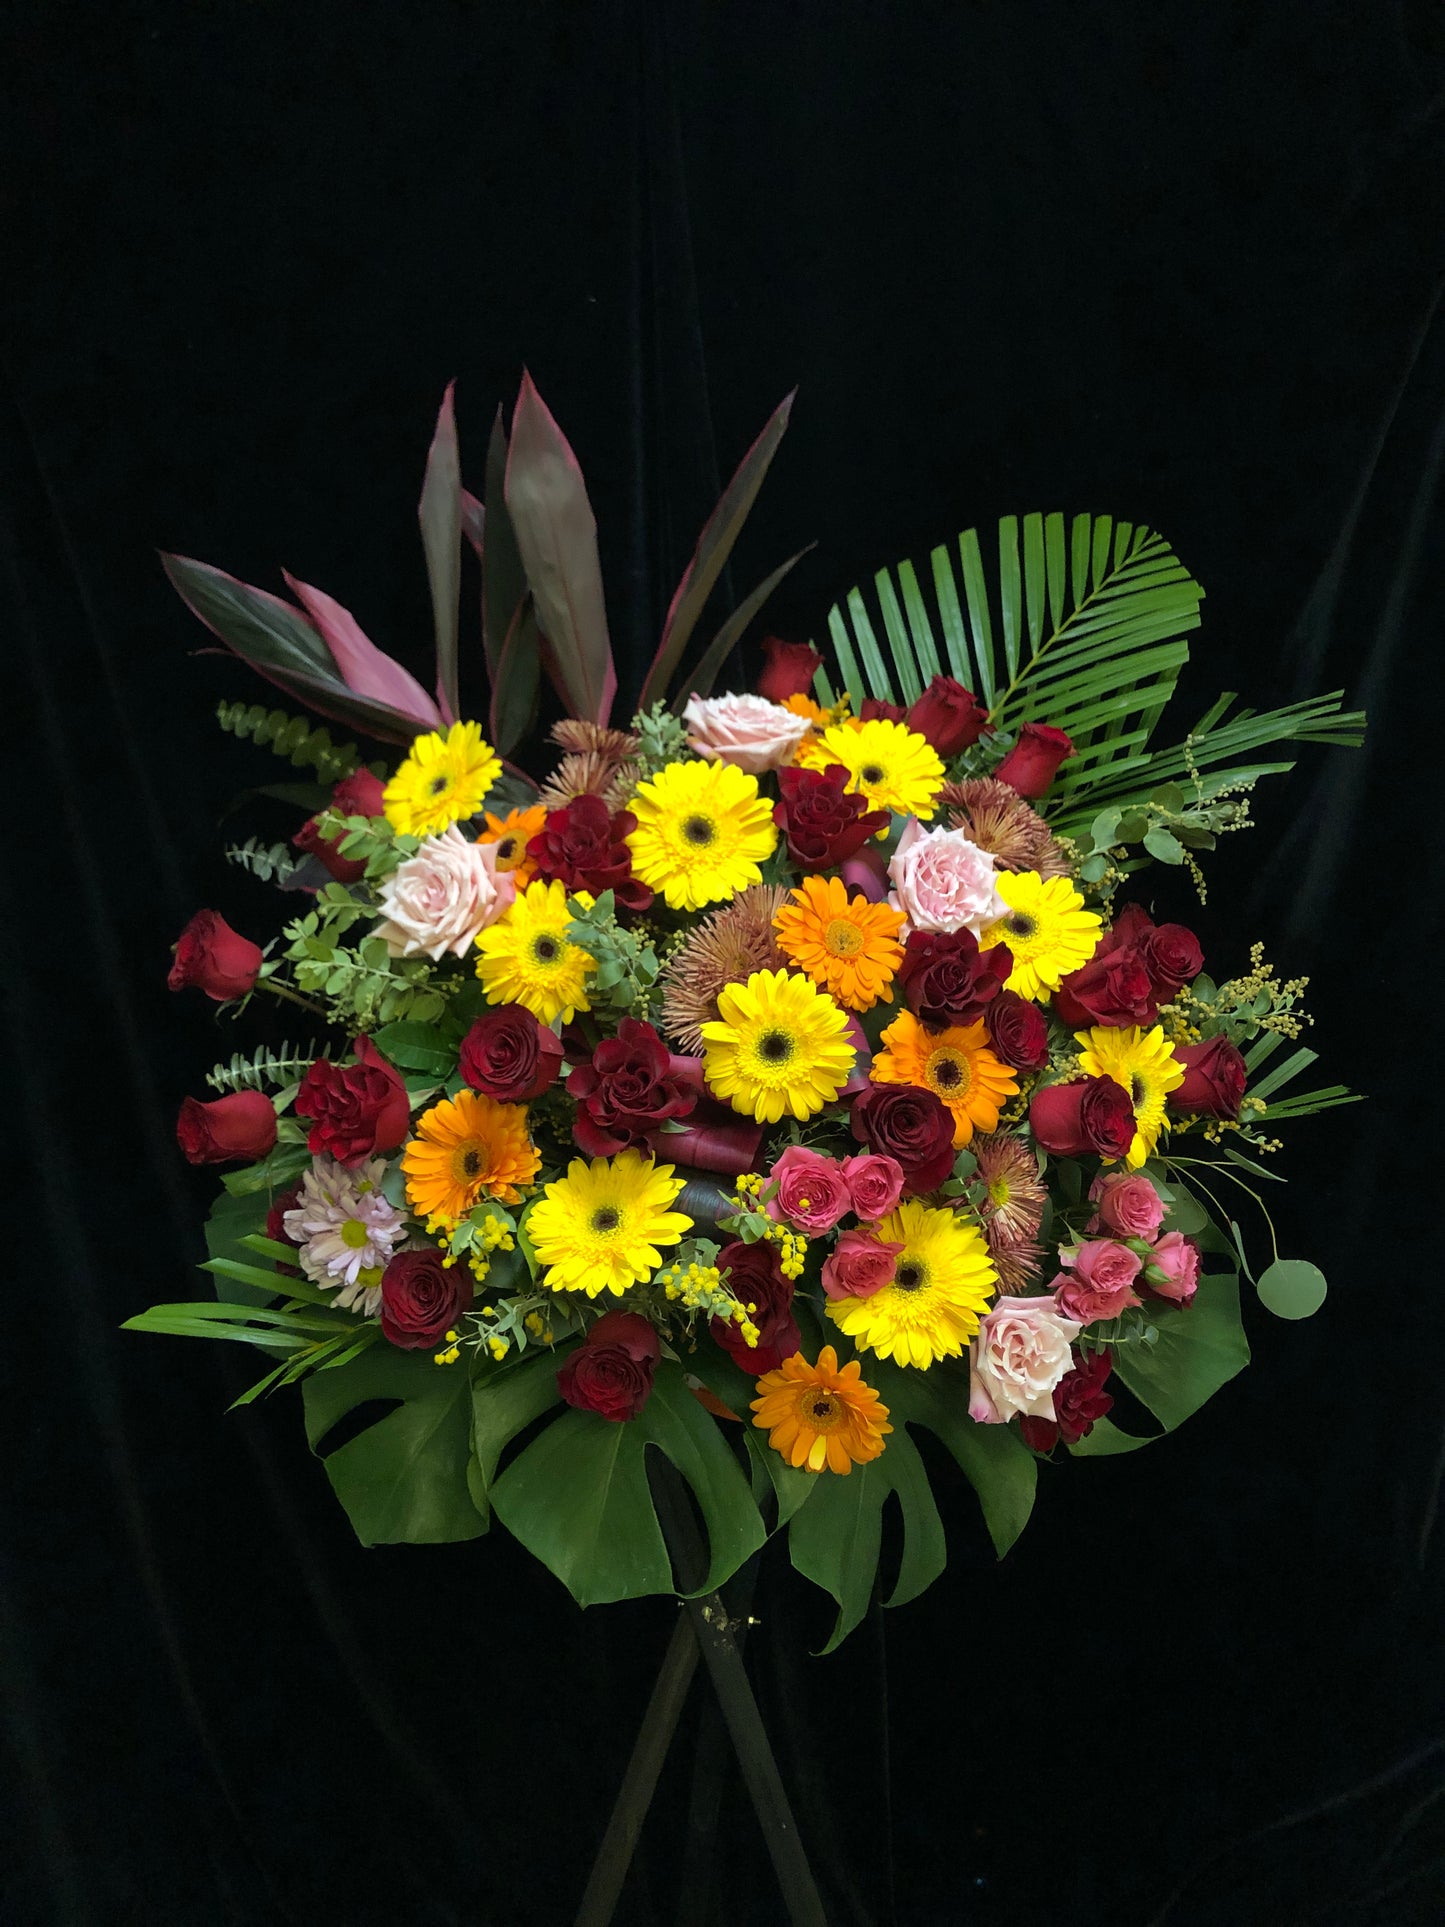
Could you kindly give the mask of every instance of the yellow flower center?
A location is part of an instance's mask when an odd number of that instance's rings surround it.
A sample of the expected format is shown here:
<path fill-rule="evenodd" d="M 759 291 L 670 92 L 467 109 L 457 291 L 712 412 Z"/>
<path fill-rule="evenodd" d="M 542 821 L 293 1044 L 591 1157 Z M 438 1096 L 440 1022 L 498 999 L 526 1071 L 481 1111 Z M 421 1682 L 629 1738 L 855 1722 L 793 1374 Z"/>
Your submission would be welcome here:
<path fill-rule="evenodd" d="M 1007 1205 L 1011 1194 L 1007 1180 L 1001 1176 L 991 1181 L 986 1188 L 989 1198 L 996 1208 L 1001 1208 Z"/>
<path fill-rule="evenodd" d="M 340 1234 L 343 1243 L 350 1249 L 358 1250 L 364 1247 L 368 1241 L 368 1227 L 360 1220 L 349 1220 L 342 1226 Z"/>
<path fill-rule="evenodd" d="M 825 935 L 825 945 L 830 954 L 844 958 L 856 955 L 863 948 L 863 936 L 857 925 L 847 919 L 839 918 L 831 921 L 827 927 Z"/>
<path fill-rule="evenodd" d="M 955 1102 L 964 1096 L 973 1081 L 972 1069 L 966 1053 L 946 1047 L 935 1052 L 929 1059 L 926 1072 L 928 1084 L 945 1103 Z"/>
<path fill-rule="evenodd" d="M 845 1408 L 842 1400 L 835 1394 L 817 1385 L 804 1385 L 799 1393 L 797 1403 L 798 1416 L 810 1431 L 826 1435 L 836 1430 L 845 1418 Z"/>

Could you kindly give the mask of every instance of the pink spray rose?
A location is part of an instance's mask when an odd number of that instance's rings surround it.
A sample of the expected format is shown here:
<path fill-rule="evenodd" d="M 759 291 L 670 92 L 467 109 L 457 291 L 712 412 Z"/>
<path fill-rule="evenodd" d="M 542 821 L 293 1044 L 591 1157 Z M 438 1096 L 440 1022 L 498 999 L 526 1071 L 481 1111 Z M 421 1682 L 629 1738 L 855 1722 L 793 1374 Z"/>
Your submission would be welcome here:
<path fill-rule="evenodd" d="M 1149 1294 L 1185 1307 L 1192 1303 L 1198 1288 L 1200 1257 L 1198 1245 L 1179 1232 L 1170 1232 L 1161 1237 L 1150 1253 L 1140 1281 Z"/>
<path fill-rule="evenodd" d="M 855 1227 L 843 1233 L 822 1268 L 822 1282 L 825 1293 L 831 1299 L 871 1296 L 892 1279 L 897 1259 L 904 1248 L 902 1244 L 879 1239 L 870 1231 Z"/>
<path fill-rule="evenodd" d="M 853 1210 L 860 1219 L 876 1221 L 887 1215 L 898 1205 L 906 1178 L 902 1166 L 891 1156 L 869 1153 L 852 1156 L 843 1161 L 842 1172 L 850 1194 Z"/>
<path fill-rule="evenodd" d="M 1076 1320 L 1081 1326 L 1116 1318 L 1126 1309 L 1141 1303 L 1133 1288 L 1142 1266 L 1140 1257 L 1128 1247 L 1108 1239 L 1094 1239 L 1060 1251 L 1059 1262 L 1067 1269 L 1054 1282 L 1056 1307 L 1066 1317 Z"/>
<path fill-rule="evenodd" d="M 969 840 L 962 831 L 940 828 L 924 831 L 916 819 L 909 820 L 887 870 L 894 887 L 893 902 L 915 930 L 955 931 L 967 927 L 976 937 L 986 924 L 1008 914 L 1008 907 L 996 891 L 994 858 Z"/>
<path fill-rule="evenodd" d="M 496 843 L 481 845 L 468 841 L 454 824 L 440 834 L 426 839 L 386 880 L 380 891 L 380 906 L 384 914 L 375 929 L 393 955 L 408 956 L 423 954 L 436 961 L 448 953 L 463 956 L 480 930 L 496 919 L 516 897 L 512 875 L 495 871 Z"/>
<path fill-rule="evenodd" d="M 984 1316 L 970 1350 L 970 1417 L 980 1423 L 1006 1423 L 1016 1414 L 1052 1419 L 1054 1415 L 1052 1392 L 1072 1366 L 1072 1343 L 1082 1327 L 1058 1312 L 1052 1297 L 1003 1297 Z"/>
<path fill-rule="evenodd" d="M 767 1207 L 769 1215 L 815 1237 L 832 1228 L 853 1206 L 843 1167 L 831 1158 L 799 1146 L 789 1146 L 776 1161 L 769 1177 L 778 1184 L 778 1191 Z"/>
<path fill-rule="evenodd" d="M 809 719 L 759 695 L 745 694 L 708 698 L 691 696 L 682 714 L 691 747 L 704 758 L 729 762 L 748 773 L 757 774 L 786 765 L 811 726 Z"/>
<path fill-rule="evenodd" d="M 1151 1182 L 1143 1173 L 1102 1172 L 1091 1185 L 1089 1197 L 1097 1205 L 1097 1222 L 1089 1228 L 1094 1230 L 1099 1223 L 1122 1238 L 1136 1237 L 1150 1242 L 1155 1238 L 1166 1214 L 1166 1206 Z"/>

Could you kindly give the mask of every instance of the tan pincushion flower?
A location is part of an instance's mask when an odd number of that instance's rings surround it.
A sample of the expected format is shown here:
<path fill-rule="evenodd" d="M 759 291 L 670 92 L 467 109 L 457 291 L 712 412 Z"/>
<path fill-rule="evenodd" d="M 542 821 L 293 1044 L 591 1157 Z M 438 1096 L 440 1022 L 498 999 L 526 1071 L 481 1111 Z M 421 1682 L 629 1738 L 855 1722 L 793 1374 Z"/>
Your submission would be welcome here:
<path fill-rule="evenodd" d="M 946 784 L 939 795 L 939 807 L 947 812 L 951 827 L 962 829 L 974 844 L 995 856 L 999 863 L 1010 870 L 1034 870 L 1043 878 L 1068 875 L 1068 865 L 1046 822 L 1010 785 L 987 777 Z"/>
<path fill-rule="evenodd" d="M 554 723 L 549 732 L 550 739 L 566 752 L 577 754 L 594 753 L 605 757 L 613 763 L 619 763 L 634 757 L 640 745 L 640 740 L 634 733 L 604 727 L 585 720 L 566 718 Z"/>
<path fill-rule="evenodd" d="M 636 786 L 639 772 L 634 761 L 617 762 L 602 752 L 590 750 L 566 754 L 540 793 L 541 802 L 549 809 L 561 808 L 583 795 L 596 794 L 614 811 L 621 808 Z"/>
<path fill-rule="evenodd" d="M 665 967 L 661 979 L 664 995 L 661 1023 L 663 1031 L 688 1054 L 702 1054 L 701 1026 L 718 1018 L 717 996 L 729 983 L 743 983 L 758 971 L 786 968 L 786 961 L 776 939 L 773 919 L 790 894 L 785 887 L 753 885 L 703 920 Z"/>
<path fill-rule="evenodd" d="M 977 1161 L 977 1177 L 985 1188 L 977 1209 L 1003 1292 L 1010 1294 L 1024 1290 L 1039 1278 L 1042 1252 L 1037 1240 L 1046 1203 L 1046 1189 L 1039 1175 L 1037 1159 L 1020 1137 L 1004 1132 L 974 1138 L 972 1147 Z"/>

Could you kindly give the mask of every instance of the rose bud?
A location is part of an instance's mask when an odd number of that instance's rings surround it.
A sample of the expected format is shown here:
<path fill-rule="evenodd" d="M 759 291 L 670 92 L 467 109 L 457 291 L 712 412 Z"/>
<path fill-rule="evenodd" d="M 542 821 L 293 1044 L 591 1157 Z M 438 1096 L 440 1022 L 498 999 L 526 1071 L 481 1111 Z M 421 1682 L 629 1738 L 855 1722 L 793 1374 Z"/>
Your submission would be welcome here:
<path fill-rule="evenodd" d="M 1054 1300 L 1060 1313 L 1084 1326 L 1119 1317 L 1124 1310 L 1141 1303 L 1133 1288 L 1143 1264 L 1136 1252 L 1110 1239 L 1090 1239 L 1076 1247 L 1061 1249 L 1058 1260 L 1067 1272 L 1054 1280 Z"/>
<path fill-rule="evenodd" d="M 987 726 L 988 711 L 979 704 L 973 693 L 952 677 L 940 674 L 934 676 L 920 697 L 909 707 L 905 719 L 908 727 L 928 740 L 940 757 L 947 760 L 976 742 Z"/>
<path fill-rule="evenodd" d="M 1200 1253 L 1196 1243 L 1177 1231 L 1163 1234 L 1151 1252 L 1139 1281 L 1146 1293 L 1185 1307 L 1192 1303 L 1197 1291 L 1200 1268 Z"/>
<path fill-rule="evenodd" d="M 1150 1180 L 1141 1173 L 1102 1172 L 1090 1187 L 1089 1198 L 1097 1204 L 1098 1219 L 1106 1227 L 1121 1237 L 1151 1241 L 1157 1236 L 1166 1214 L 1166 1206 Z"/>
<path fill-rule="evenodd" d="M 801 1333 L 792 1312 L 793 1283 L 783 1275 L 775 1246 L 763 1241 L 751 1244 L 736 1241 L 725 1245 L 714 1260 L 717 1270 L 726 1274 L 727 1287 L 744 1306 L 753 1306 L 749 1316 L 758 1333 L 757 1344 L 749 1346 L 739 1325 L 721 1317 L 709 1320 L 712 1337 L 742 1369 L 755 1377 L 775 1368 L 801 1348 Z"/>
<path fill-rule="evenodd" d="M 1196 1044 L 1174 1047 L 1174 1055 L 1185 1068 L 1184 1081 L 1168 1094 L 1167 1105 L 1170 1110 L 1182 1114 L 1198 1113 L 1229 1119 L 1238 1118 L 1245 1091 L 1247 1074 L 1243 1057 L 1235 1045 L 1223 1036 L 1215 1036 Z"/>
<path fill-rule="evenodd" d="M 363 766 L 343 778 L 334 786 L 330 806 L 332 811 L 343 816 L 379 817 L 384 814 L 384 782 Z M 360 879 L 365 873 L 365 860 L 344 857 L 339 851 L 340 837 L 324 838 L 320 835 L 317 817 L 311 817 L 292 838 L 293 847 L 317 857 L 335 880 L 348 884 Z"/>
<path fill-rule="evenodd" d="M 543 829 L 529 840 L 527 851 L 543 880 L 562 882 L 568 891 L 585 890 L 597 897 L 610 888 L 619 907 L 639 913 L 652 903 L 653 891 L 632 875 L 631 849 L 625 839 L 636 827 L 636 817 L 626 810 L 612 815 L 601 797 L 586 793 L 548 814 Z"/>
<path fill-rule="evenodd" d="M 1185 984 L 1193 981 L 1203 968 L 1203 952 L 1195 935 L 1181 924 L 1163 924 L 1150 929 L 1141 940 L 1143 959 L 1159 991 L 1167 993 L 1160 1001 L 1166 1001 Z"/>
<path fill-rule="evenodd" d="M 900 1243 L 883 1240 L 870 1231 L 855 1228 L 842 1233 L 822 1268 L 821 1280 L 825 1294 L 831 1299 L 871 1296 L 892 1280 L 897 1259 L 905 1247 Z"/>
<path fill-rule="evenodd" d="M 386 1265 L 381 1282 L 380 1324 L 384 1337 L 394 1346 L 414 1350 L 435 1348 L 473 1302 L 473 1278 L 466 1263 L 445 1264 L 443 1251 L 433 1246 L 397 1252 Z"/>
<path fill-rule="evenodd" d="M 906 718 L 906 712 L 903 706 L 870 696 L 863 699 L 859 713 L 859 721 L 885 720 L 904 723 Z"/>
<path fill-rule="evenodd" d="M 813 1238 L 833 1228 L 853 1205 L 844 1169 L 833 1159 L 801 1146 L 788 1146 L 777 1159 L 768 1178 L 779 1186 L 776 1194 L 765 1207 L 770 1218 L 786 1222 Z"/>
<path fill-rule="evenodd" d="M 1061 764 L 1075 753 L 1073 742 L 1065 732 L 1048 725 L 1024 723 L 1017 742 L 993 773 L 997 779 L 1009 784 L 1022 796 L 1029 799 L 1041 798 L 1048 791 Z"/>
<path fill-rule="evenodd" d="M 460 1047 L 459 1072 L 472 1089 L 503 1102 L 526 1103 L 543 1093 L 555 1082 L 565 1057 L 561 1038 L 521 1005 L 498 1006 L 475 1019 Z"/>
<path fill-rule="evenodd" d="M 1046 1019 L 1037 1004 L 1005 989 L 985 1007 L 983 1015 L 993 1052 L 1004 1062 L 1013 1068 L 1026 1071 L 1037 1070 L 1043 1066 L 1048 1057 L 1048 1029 Z M 1003 944 L 995 949 L 1007 949 Z"/>
<path fill-rule="evenodd" d="M 172 991 L 195 986 L 217 1003 L 241 997 L 253 988 L 263 959 L 262 948 L 235 932 L 218 912 L 202 909 L 192 917 L 177 941 L 167 983 Z"/>
<path fill-rule="evenodd" d="M 254 1161 L 266 1158 L 277 1143 L 277 1118 L 273 1102 L 264 1092 L 245 1090 L 225 1096 L 211 1103 L 188 1097 L 183 1101 L 177 1123 L 177 1140 L 184 1155 L 192 1164 L 208 1164 L 235 1161 Z"/>
<path fill-rule="evenodd" d="M 762 645 L 766 661 L 757 683 L 757 693 L 772 702 L 783 704 L 792 696 L 806 695 L 812 687 L 816 672 L 823 666 L 823 658 L 810 643 L 791 642 L 771 636 L 764 639 Z"/>
<path fill-rule="evenodd" d="M 774 807 L 774 821 L 784 832 L 790 854 L 803 870 L 813 871 L 834 868 L 857 854 L 872 836 L 890 825 L 889 811 L 868 811 L 866 797 L 848 790 L 849 773 L 843 766 L 834 764 L 821 771 L 791 767 L 777 772 L 780 800 Z"/>
<path fill-rule="evenodd" d="M 410 1100 L 401 1076 L 366 1036 L 359 1036 L 353 1046 L 356 1063 L 341 1066 L 323 1058 L 308 1070 L 293 1105 L 297 1115 L 312 1120 L 307 1144 L 313 1154 L 325 1152 L 347 1166 L 398 1150 L 409 1132 Z"/>
<path fill-rule="evenodd" d="M 690 1115 L 697 1101 L 696 1090 L 670 1074 L 671 1053 L 652 1025 L 636 1018 L 623 1017 L 615 1037 L 603 1039 L 592 1052 L 588 1063 L 579 1066 L 568 1075 L 567 1090 L 578 1106 L 573 1121 L 575 1144 L 588 1157 L 611 1157 L 631 1146 L 640 1146 L 667 1121 Z"/>
<path fill-rule="evenodd" d="M 1115 1401 L 1102 1389 L 1112 1370 L 1112 1354 L 1108 1347 L 1094 1353 L 1074 1353 L 1074 1365 L 1053 1390 L 1054 1419 L 1024 1416 L 1019 1422 L 1020 1433 L 1031 1450 L 1047 1453 L 1061 1437 L 1065 1444 L 1074 1443 L 1088 1434 L 1096 1421 L 1106 1416 Z"/>
<path fill-rule="evenodd" d="M 877 1155 L 893 1158 L 903 1170 L 905 1190 L 913 1195 L 935 1191 L 950 1177 L 955 1159 L 953 1114 L 932 1091 L 912 1085 L 870 1084 L 853 1102 L 850 1119 L 853 1135 Z"/>
<path fill-rule="evenodd" d="M 1014 965 L 1006 942 L 982 952 L 972 931 L 964 927 L 954 931 L 911 930 L 896 981 L 909 1008 L 926 1027 L 935 1030 L 971 1024 L 986 1016 L 987 1008 L 999 994 Z"/>
<path fill-rule="evenodd" d="M 1139 947 L 1131 944 L 1109 949 L 1101 948 L 1089 962 L 1063 978 L 1052 999 L 1055 1012 L 1069 1028 L 1152 1026 L 1157 1019 L 1156 987 Z"/>
<path fill-rule="evenodd" d="M 1134 1114 L 1128 1091 L 1109 1077 L 1091 1077 L 1081 1081 L 1047 1086 L 1035 1092 L 1029 1107 L 1029 1124 L 1040 1147 L 1054 1155 L 1076 1157 L 1090 1153 L 1115 1161 L 1128 1154 L 1135 1130 Z"/>
<path fill-rule="evenodd" d="M 650 1396 L 660 1352 L 659 1336 L 650 1322 L 636 1313 L 618 1309 L 606 1313 L 591 1326 L 582 1345 L 568 1356 L 555 1375 L 561 1397 L 576 1409 L 593 1412 L 610 1422 L 622 1423 L 638 1417 Z"/>
<path fill-rule="evenodd" d="M 844 1159 L 842 1166 L 844 1180 L 848 1187 L 854 1212 L 862 1220 L 877 1221 L 892 1212 L 901 1198 L 904 1186 L 904 1172 L 894 1157 L 865 1153 Z"/>

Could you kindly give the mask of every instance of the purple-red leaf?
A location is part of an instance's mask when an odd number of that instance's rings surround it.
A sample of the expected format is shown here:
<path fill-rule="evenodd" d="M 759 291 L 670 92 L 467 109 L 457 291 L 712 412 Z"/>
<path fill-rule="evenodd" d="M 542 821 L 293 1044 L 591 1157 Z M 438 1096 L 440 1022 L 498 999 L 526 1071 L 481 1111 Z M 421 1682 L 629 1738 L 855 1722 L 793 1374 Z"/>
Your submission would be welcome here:
<path fill-rule="evenodd" d="M 455 382 L 447 385 L 428 455 L 418 512 L 433 606 L 437 670 L 437 702 L 443 722 L 450 723 L 458 719 L 458 656 L 462 514 L 459 454 L 453 404 Z"/>
<path fill-rule="evenodd" d="M 531 725 L 537 704 L 540 662 L 539 639 L 529 597 L 524 594 L 511 622 L 492 687 L 489 725 L 491 740 L 500 755 L 506 756 L 523 739 Z"/>
<path fill-rule="evenodd" d="M 462 532 L 480 561 L 484 553 L 485 510 L 483 504 L 464 487 L 460 492 Z"/>
<path fill-rule="evenodd" d="M 282 571 L 285 578 L 327 646 L 346 687 L 356 695 L 382 705 L 411 720 L 418 732 L 444 728 L 444 720 L 437 705 L 412 675 L 369 640 L 348 610 L 328 595 Z"/>
<path fill-rule="evenodd" d="M 483 641 L 488 671 L 494 687 L 511 622 L 527 590 L 527 579 L 505 498 L 508 446 L 500 405 L 493 423 L 487 451 L 484 485 L 485 506 L 481 531 Z"/>

